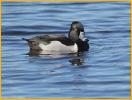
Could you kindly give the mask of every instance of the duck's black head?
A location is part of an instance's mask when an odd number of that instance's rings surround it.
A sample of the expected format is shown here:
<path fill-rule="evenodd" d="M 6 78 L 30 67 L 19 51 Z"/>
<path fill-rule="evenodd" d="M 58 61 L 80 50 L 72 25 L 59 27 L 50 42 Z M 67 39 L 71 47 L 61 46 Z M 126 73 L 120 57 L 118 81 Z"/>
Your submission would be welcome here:
<path fill-rule="evenodd" d="M 88 40 L 85 36 L 84 26 L 83 26 L 81 22 L 77 21 L 73 21 L 70 28 L 69 35 L 68 36 L 71 41 L 72 39 L 72 41 L 77 43 L 78 47 L 80 50 L 80 51 L 84 51 L 88 49 L 89 48 L 88 41 Z"/>
<path fill-rule="evenodd" d="M 84 27 L 81 22 L 77 21 L 73 21 L 71 25 L 68 37 L 73 41 L 75 42 L 76 41 L 79 39 L 83 40 L 81 41 L 86 41 L 85 33 L 84 28 Z"/>

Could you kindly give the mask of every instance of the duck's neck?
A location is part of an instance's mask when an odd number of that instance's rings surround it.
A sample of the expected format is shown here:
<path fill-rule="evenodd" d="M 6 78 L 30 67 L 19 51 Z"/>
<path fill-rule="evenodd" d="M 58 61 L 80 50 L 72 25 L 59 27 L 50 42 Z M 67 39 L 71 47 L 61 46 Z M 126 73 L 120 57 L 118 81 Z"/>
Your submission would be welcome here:
<path fill-rule="evenodd" d="M 71 41 L 76 42 L 79 38 L 77 35 L 73 34 L 69 34 L 68 37 Z"/>

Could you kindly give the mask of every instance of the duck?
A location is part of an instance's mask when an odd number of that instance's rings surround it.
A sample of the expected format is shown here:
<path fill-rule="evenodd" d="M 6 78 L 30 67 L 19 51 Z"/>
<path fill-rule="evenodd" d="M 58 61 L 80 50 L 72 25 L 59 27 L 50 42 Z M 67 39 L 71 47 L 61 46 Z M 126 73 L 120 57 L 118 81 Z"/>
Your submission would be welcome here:
<path fill-rule="evenodd" d="M 57 53 L 61 54 L 76 53 L 86 51 L 88 51 L 89 47 L 88 41 L 89 41 L 85 35 L 84 27 L 82 23 L 78 21 L 73 21 L 71 24 L 70 29 L 68 35 L 68 36 L 63 35 L 59 34 L 49 35 L 47 34 L 33 37 L 29 39 L 23 38 L 23 40 L 27 41 L 27 42 L 29 46 L 30 52 L 42 54 L 51 54 L 56 52 Z"/>

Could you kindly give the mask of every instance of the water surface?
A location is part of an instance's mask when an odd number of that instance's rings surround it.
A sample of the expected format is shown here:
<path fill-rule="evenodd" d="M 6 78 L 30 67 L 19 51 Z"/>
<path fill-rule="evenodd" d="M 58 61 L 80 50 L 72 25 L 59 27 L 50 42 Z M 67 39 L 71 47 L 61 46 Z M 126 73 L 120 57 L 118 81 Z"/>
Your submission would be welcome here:
<path fill-rule="evenodd" d="M 89 98 L 125 98 L 130 96 L 130 32 L 130 4 L 128 3 L 115 2 L 95 3 L 36 3 L 38 2 L 30 3 L 32 2 L 24 3 L 20 2 L 16 3 L 12 2 L 3 2 L 2 5 L 2 97 L 26 97 L 41 98 L 48 97 L 52 98 L 56 97 Z M 29 38 L 37 35 L 48 34 L 55 34 L 55 33 L 67 35 L 70 27 L 71 22 L 76 20 L 82 22 L 85 28 L 86 34 L 89 40 L 90 47 L 89 51 L 79 55 L 52 55 L 30 56 L 26 55 L 29 49 L 27 43 L 21 39 L 24 38 Z"/>

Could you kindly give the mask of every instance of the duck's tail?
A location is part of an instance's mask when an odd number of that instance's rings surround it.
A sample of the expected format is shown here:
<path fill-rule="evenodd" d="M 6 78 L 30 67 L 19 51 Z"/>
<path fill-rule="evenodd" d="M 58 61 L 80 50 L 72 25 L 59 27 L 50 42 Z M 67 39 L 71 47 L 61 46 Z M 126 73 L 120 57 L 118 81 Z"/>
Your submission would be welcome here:
<path fill-rule="evenodd" d="M 21 39 L 24 40 L 28 42 L 31 40 L 24 38 Z"/>

